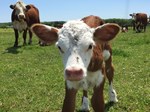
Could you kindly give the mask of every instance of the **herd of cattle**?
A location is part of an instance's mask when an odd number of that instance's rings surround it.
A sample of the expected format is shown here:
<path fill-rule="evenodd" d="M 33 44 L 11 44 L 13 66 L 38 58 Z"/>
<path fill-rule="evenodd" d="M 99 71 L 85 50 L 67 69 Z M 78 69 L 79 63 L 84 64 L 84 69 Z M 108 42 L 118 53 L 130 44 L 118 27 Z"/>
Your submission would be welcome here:
<path fill-rule="evenodd" d="M 39 12 L 37 8 L 33 5 L 27 5 L 21 1 L 19 1 L 15 4 L 10 6 L 11 9 L 13 9 L 12 14 L 12 21 L 15 34 L 15 40 L 14 47 L 18 47 L 18 42 L 19 32 L 23 31 L 23 35 L 24 43 L 22 44 L 26 44 L 26 35 L 28 30 L 30 37 L 29 42 L 30 45 L 32 41 L 32 32 L 39 38 L 39 44 L 51 44 L 55 43 L 59 50 L 63 60 L 64 67 L 65 89 L 65 96 L 63 105 L 62 112 L 74 112 L 75 108 L 75 99 L 78 89 L 82 89 L 83 91 L 82 103 L 81 110 L 87 112 L 91 109 L 89 107 L 88 94 L 88 90 L 91 86 L 93 89 L 93 94 L 91 100 L 91 104 L 95 112 L 104 112 L 104 101 L 103 92 L 105 77 L 109 80 L 109 101 L 114 102 L 118 101 L 116 92 L 113 87 L 113 83 L 114 69 L 112 62 L 112 50 L 109 41 L 116 37 L 116 36 L 120 31 L 120 26 L 114 23 L 105 23 L 100 17 L 94 16 L 89 16 L 85 17 L 80 20 L 75 20 L 66 22 L 62 27 L 63 28 L 58 28 L 45 25 L 40 23 Z M 133 20 L 133 24 L 134 28 L 137 32 L 141 32 L 142 29 L 146 30 L 147 20 L 147 15 L 142 13 L 135 14 L 131 14 Z"/>
<path fill-rule="evenodd" d="M 150 17 L 146 16 L 148 15 L 144 13 L 132 13 L 134 14 L 129 14 L 130 17 L 131 15 L 132 20 L 132 24 L 133 30 L 137 32 L 138 33 L 139 32 L 143 32 L 141 31 L 145 32 L 146 31 L 146 27 L 147 25 L 150 21 Z M 128 30 L 128 26 L 127 25 L 123 25 L 122 28 L 122 32 L 127 32 Z"/>
<path fill-rule="evenodd" d="M 31 44 L 32 42 L 32 33 L 30 29 L 31 26 L 36 23 L 40 23 L 39 11 L 35 6 L 30 4 L 31 5 L 26 5 L 26 4 L 20 1 L 13 5 L 10 5 L 10 8 L 13 9 L 11 18 L 15 34 L 15 40 L 14 47 L 17 47 L 18 45 L 18 39 L 19 35 L 18 31 L 21 32 L 23 31 L 23 37 L 24 41 L 23 43 L 25 46 L 26 42 L 26 35 L 28 30 L 29 32 L 29 40 L 28 44 Z M 146 31 L 146 27 L 148 23 L 149 21 L 150 23 L 150 17 L 146 16 L 148 15 L 144 13 L 134 13 L 129 15 L 132 17 L 132 22 L 133 30 L 135 30 L 137 32 L 142 32 L 143 29 L 144 33 Z M 127 25 L 123 26 L 125 25 L 121 26 L 122 28 L 122 32 L 126 32 L 128 31 L 128 27 Z M 41 45 L 45 45 L 48 43 L 46 43 L 41 40 L 40 42 L 39 40 L 39 44 Z"/>

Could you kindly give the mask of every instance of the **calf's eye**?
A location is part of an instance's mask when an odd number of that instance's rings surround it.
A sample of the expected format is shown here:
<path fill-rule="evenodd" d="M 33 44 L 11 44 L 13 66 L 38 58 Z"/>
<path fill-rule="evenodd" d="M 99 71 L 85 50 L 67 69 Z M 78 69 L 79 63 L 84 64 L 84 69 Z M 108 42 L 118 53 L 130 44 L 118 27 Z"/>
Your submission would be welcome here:
<path fill-rule="evenodd" d="M 92 49 L 94 47 L 90 44 L 88 48 L 88 50 Z"/>

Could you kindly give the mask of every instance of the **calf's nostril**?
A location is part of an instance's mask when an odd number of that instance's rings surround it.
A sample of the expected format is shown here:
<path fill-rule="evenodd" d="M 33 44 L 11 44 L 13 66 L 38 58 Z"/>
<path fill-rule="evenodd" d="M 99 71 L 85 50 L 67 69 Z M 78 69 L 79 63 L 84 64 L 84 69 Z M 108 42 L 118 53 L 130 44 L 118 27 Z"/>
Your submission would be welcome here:
<path fill-rule="evenodd" d="M 66 69 L 65 71 L 66 75 L 70 76 L 71 75 L 78 76 L 79 75 L 83 75 L 83 71 L 80 67 L 80 69 L 70 68 L 72 69 Z"/>

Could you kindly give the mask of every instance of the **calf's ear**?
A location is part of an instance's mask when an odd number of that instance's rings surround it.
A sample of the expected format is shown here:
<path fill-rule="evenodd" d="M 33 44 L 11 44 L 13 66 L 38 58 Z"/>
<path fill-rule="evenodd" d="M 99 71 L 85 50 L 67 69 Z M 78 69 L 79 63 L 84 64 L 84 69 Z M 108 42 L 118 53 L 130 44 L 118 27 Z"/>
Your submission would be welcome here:
<path fill-rule="evenodd" d="M 58 39 L 58 33 L 57 35 L 58 29 L 57 28 L 48 26 L 43 24 L 35 24 L 31 26 L 31 31 L 41 40 L 49 44 L 55 43 Z"/>
<path fill-rule="evenodd" d="M 103 42 L 101 41 L 106 42 L 112 40 L 114 37 L 115 39 L 115 36 L 119 33 L 120 29 L 120 26 L 116 24 L 112 23 L 109 23 L 105 24 L 96 28 L 94 34 L 94 40 L 98 42 Z"/>

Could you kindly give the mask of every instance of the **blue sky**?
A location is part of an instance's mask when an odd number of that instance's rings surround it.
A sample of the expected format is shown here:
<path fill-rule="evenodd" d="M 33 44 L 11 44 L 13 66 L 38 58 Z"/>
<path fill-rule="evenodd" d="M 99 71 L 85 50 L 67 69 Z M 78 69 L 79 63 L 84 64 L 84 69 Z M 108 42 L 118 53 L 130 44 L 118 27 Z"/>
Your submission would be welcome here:
<path fill-rule="evenodd" d="M 126 18 L 124 19 L 130 18 L 129 14 L 135 12 L 143 12 L 148 14 L 149 17 L 150 13 L 150 0 L 22 0 L 27 4 L 34 4 L 39 9 L 40 13 L 40 18 L 42 22 L 45 21 L 63 21 L 75 19 L 79 19 L 85 16 L 91 15 L 95 15 L 99 16 L 104 19 L 113 18 Z M 14 4 L 18 1 L 16 0 L 0 0 L 1 7 L 0 8 L 0 23 L 5 22 L 10 22 L 11 20 L 11 14 L 12 10 L 9 8 L 10 4 Z"/>

